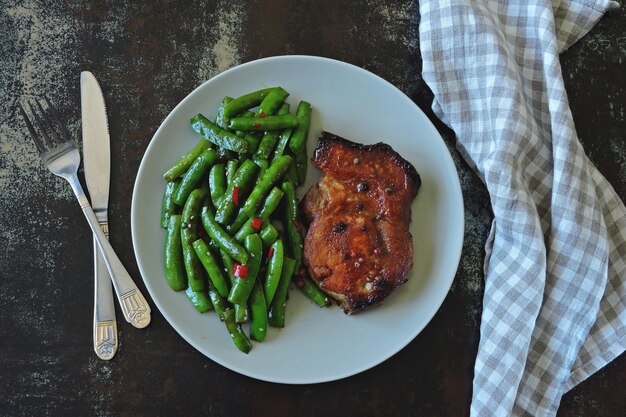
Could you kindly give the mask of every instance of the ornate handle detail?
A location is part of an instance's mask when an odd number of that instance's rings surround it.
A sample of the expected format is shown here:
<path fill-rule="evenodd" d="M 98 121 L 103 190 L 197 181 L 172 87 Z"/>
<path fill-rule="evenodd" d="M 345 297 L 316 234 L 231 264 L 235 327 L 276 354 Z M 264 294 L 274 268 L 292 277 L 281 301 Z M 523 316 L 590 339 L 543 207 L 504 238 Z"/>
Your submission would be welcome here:
<path fill-rule="evenodd" d="M 101 255 L 97 242 L 94 239 L 94 311 L 93 334 L 93 342 L 94 350 L 99 358 L 106 360 L 110 360 L 116 353 L 118 346 L 118 340 L 116 318 L 111 280 Z M 99 225 L 108 238 L 108 227 L 107 223 L 103 222 Z"/>
<path fill-rule="evenodd" d="M 150 321 L 150 309 L 147 302 L 123 265 L 116 254 L 113 248 L 107 239 L 85 195 L 76 175 L 66 177 L 70 183 L 75 194 L 78 199 L 100 249 L 102 255 L 124 313 L 125 319 L 135 327 L 140 328 L 146 327 Z"/>
<path fill-rule="evenodd" d="M 117 336 L 117 327 L 115 321 L 106 321 L 104 322 L 96 322 L 94 328 L 94 350 L 99 359 L 108 360 L 112 359 L 116 352 L 118 347 Z"/>
<path fill-rule="evenodd" d="M 122 295 L 122 304 L 121 306 L 125 317 L 135 328 L 145 328 L 150 322 L 151 318 L 150 314 L 151 310 L 142 294 L 134 289 Z"/>

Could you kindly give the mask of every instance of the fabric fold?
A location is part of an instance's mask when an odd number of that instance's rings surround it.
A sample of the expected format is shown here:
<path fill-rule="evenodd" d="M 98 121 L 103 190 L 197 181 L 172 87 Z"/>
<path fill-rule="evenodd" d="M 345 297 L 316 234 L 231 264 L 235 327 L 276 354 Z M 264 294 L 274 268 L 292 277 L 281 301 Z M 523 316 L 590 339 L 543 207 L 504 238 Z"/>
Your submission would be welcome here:
<path fill-rule="evenodd" d="M 559 53 L 586 34 L 614 2 L 578 0 L 558 1 L 536 0 L 501 2 L 494 1 L 449 0 L 420 2 L 420 43 L 423 62 L 423 78 L 434 93 L 433 111 L 456 132 L 458 151 L 486 184 L 495 216 L 486 249 L 485 272 L 485 291 L 470 415 L 555 415 L 563 393 L 625 350 L 626 306 L 624 283 L 626 276 L 626 207 L 587 157 L 578 139 L 562 79 Z"/>

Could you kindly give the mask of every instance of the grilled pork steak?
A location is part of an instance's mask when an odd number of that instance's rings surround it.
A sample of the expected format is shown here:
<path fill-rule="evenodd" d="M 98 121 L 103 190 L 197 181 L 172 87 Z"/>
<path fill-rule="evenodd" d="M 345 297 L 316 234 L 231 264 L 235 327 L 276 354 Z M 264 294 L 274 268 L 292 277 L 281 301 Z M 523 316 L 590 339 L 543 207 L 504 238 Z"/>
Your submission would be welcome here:
<path fill-rule="evenodd" d="M 323 132 L 312 160 L 313 165 L 322 170 L 324 176 L 307 193 L 302 202 L 303 211 L 309 226 L 304 246 L 304 263 L 311 277 L 321 289 L 338 302 L 346 314 L 351 314 L 382 301 L 398 286 L 406 281 L 413 264 L 413 250 L 412 237 L 408 230 L 411 219 L 411 204 L 417 193 L 421 183 L 420 178 L 414 167 L 386 144 L 364 145 L 352 142 L 327 132 Z"/>

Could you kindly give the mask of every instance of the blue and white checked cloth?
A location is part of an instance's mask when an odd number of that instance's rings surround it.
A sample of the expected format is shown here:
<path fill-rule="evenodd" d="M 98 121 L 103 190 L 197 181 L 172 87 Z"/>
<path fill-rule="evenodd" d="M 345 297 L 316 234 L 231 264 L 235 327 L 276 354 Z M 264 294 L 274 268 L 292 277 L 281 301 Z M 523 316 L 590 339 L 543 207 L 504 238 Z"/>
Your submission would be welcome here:
<path fill-rule="evenodd" d="M 618 5 L 607 0 L 421 0 L 420 44 L 423 61 L 423 78 L 434 93 L 433 111 L 456 132 L 458 149 L 488 187 L 494 218 L 486 249 L 485 284 L 480 343 L 476 359 L 471 416 L 555 416 L 562 395 L 623 352 L 626 347 L 626 208 L 611 186 L 587 158 L 576 134 L 561 74 L 559 54 L 588 32 L 608 8 Z"/>

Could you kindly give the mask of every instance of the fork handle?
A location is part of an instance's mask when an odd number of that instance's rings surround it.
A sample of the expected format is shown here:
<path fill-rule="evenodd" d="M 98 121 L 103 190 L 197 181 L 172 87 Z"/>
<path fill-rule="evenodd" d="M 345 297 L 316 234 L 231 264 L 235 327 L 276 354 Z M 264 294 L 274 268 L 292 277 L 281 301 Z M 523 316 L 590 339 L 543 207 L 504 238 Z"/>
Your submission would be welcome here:
<path fill-rule="evenodd" d="M 116 352 L 118 347 L 118 336 L 113 294 L 111 279 L 105 264 L 97 242 L 94 237 L 93 241 L 94 253 L 94 302 L 93 333 L 94 351 L 100 359 L 107 360 L 112 359 Z M 108 239 L 108 223 L 104 222 L 100 222 L 100 227 Z"/>
<path fill-rule="evenodd" d="M 110 276 L 124 315 L 125 319 L 136 328 L 144 328 L 150 323 L 151 317 L 151 310 L 146 300 L 119 259 L 100 226 L 98 221 L 76 175 L 68 179 L 78 200 L 100 249 L 104 261 Z"/>

